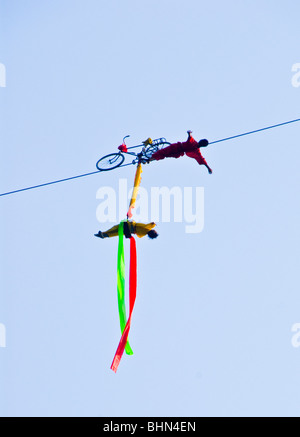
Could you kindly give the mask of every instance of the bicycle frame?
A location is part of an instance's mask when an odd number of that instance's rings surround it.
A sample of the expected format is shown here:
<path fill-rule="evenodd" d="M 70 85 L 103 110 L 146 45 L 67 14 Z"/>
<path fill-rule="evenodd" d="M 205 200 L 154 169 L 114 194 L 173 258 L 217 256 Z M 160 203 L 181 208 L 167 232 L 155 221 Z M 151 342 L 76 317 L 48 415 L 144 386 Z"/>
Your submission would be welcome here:
<path fill-rule="evenodd" d="M 120 145 L 118 152 L 112 153 L 103 157 L 97 162 L 96 167 L 101 171 L 105 171 L 114 169 L 114 168 L 126 166 L 139 163 L 146 164 L 144 163 L 149 163 L 152 155 L 155 152 L 165 145 L 169 145 L 165 138 L 160 138 L 146 142 L 142 144 L 134 146 L 127 147 L 125 143 L 125 139 L 129 137 L 129 135 L 125 137 L 124 136 L 122 145 L 124 150 L 122 150 Z M 131 163 L 123 164 L 125 157 L 124 155 L 130 155 L 135 157 Z M 128 151 L 137 148 L 143 149 L 138 153 Z"/>

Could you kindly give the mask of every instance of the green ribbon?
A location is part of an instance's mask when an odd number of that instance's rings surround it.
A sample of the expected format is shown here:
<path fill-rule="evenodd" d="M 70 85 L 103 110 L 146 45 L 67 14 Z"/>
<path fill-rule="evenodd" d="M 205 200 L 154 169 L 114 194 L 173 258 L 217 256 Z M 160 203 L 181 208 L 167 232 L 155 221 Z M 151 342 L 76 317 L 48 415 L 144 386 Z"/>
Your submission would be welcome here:
<path fill-rule="evenodd" d="M 119 315 L 121 331 L 122 335 L 125 328 L 127 322 L 125 302 L 125 268 L 124 245 L 123 236 L 124 232 L 123 228 L 125 223 L 122 221 L 119 226 L 118 231 L 119 240 L 118 247 L 118 254 L 117 277 L 117 281 L 118 303 Z M 132 355 L 133 352 L 130 346 L 129 341 L 126 342 L 125 350 L 128 355 Z"/>

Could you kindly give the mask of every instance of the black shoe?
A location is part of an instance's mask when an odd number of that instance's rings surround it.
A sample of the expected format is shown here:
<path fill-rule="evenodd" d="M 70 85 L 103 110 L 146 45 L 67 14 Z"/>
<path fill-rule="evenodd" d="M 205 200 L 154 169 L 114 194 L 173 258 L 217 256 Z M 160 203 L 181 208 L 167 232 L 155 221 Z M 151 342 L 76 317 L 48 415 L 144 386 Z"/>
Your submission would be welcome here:
<path fill-rule="evenodd" d="M 97 237 L 98 237 L 103 239 L 104 237 L 102 232 L 100 231 L 96 234 L 93 235 Z"/>

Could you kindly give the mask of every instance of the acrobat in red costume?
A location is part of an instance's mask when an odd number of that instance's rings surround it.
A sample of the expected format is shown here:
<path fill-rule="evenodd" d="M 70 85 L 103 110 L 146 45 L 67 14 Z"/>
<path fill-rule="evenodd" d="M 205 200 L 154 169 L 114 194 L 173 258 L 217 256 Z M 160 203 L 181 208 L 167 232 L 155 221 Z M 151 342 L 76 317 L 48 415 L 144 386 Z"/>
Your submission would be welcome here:
<path fill-rule="evenodd" d="M 180 142 L 174 143 L 169 146 L 157 151 L 152 155 L 151 160 L 160 160 L 169 157 L 178 158 L 186 154 L 187 157 L 193 158 L 197 161 L 199 165 L 205 165 L 210 175 L 212 173 L 212 169 L 208 165 L 205 159 L 202 155 L 200 151 L 200 147 L 205 147 L 209 144 L 207 140 L 203 139 L 198 142 L 191 135 L 192 131 L 188 131 L 188 138 L 186 142 Z"/>

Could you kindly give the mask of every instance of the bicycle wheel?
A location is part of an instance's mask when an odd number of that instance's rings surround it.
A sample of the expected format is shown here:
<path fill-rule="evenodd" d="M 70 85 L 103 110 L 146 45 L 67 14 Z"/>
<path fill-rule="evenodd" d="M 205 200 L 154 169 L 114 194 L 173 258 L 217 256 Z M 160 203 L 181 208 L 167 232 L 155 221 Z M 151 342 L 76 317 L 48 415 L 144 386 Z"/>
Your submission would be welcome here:
<path fill-rule="evenodd" d="M 113 153 L 108 155 L 107 155 L 98 160 L 98 161 L 96 165 L 97 169 L 101 171 L 108 171 L 116 168 L 120 166 L 124 161 L 125 157 L 120 153 Z"/>

